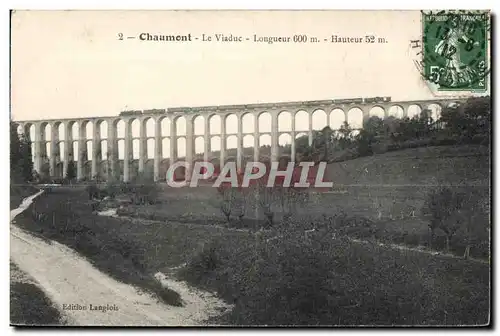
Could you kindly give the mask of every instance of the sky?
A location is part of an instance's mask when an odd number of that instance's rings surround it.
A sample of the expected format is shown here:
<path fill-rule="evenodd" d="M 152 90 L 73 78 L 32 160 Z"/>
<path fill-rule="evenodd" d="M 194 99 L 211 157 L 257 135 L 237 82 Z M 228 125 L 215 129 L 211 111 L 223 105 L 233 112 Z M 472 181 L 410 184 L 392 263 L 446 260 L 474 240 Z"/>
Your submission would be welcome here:
<path fill-rule="evenodd" d="M 420 38 L 420 11 L 265 11 L 261 12 L 229 11 L 184 12 L 174 11 L 17 11 L 12 16 L 12 115 L 15 120 L 117 115 L 122 110 L 287 101 L 314 100 L 368 96 L 391 96 L 395 100 L 432 98 L 432 94 L 420 77 L 411 54 L 410 40 Z M 332 35 L 354 37 L 377 36 L 387 39 L 386 44 L 290 43 L 222 43 L 212 42 L 172 43 L 131 40 L 118 40 L 119 33 L 129 36 L 136 36 L 144 31 L 153 34 L 172 34 L 213 35 L 218 33 L 248 36 L 292 36 L 296 34 L 328 38 Z"/>
<path fill-rule="evenodd" d="M 123 110 L 141 110 L 159 108 L 258 103 L 383 96 L 391 96 L 393 101 L 402 100 L 429 99 L 435 97 L 421 77 L 414 63 L 416 56 L 410 44 L 411 40 L 421 39 L 420 11 L 157 11 L 17 11 L 12 14 L 11 31 L 11 113 L 13 120 L 34 120 L 118 115 Z M 307 35 L 309 42 L 312 37 L 317 37 L 321 43 L 253 43 L 254 35 L 258 37 Z M 191 35 L 200 39 L 190 43 L 141 41 L 137 37 L 142 33 L 165 35 Z M 384 38 L 387 43 L 329 43 L 332 35 L 364 38 L 368 35 Z M 251 38 L 241 43 L 223 43 L 215 41 L 215 34 L 241 36 Z M 202 34 L 212 37 L 212 41 L 201 42 Z M 119 41 L 119 34 L 123 34 L 124 39 Z"/>

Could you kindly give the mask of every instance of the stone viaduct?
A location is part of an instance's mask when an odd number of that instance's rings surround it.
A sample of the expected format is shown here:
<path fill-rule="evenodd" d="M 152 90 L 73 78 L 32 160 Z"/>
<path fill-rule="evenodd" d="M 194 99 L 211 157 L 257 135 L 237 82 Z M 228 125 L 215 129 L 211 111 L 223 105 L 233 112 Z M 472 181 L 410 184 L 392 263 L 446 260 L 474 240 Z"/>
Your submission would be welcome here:
<path fill-rule="evenodd" d="M 236 105 L 192 107 L 183 107 L 138 111 L 125 111 L 116 116 L 17 121 L 20 133 L 31 135 L 34 165 L 36 171 L 41 172 L 42 166 L 48 165 L 49 174 L 54 177 L 65 176 L 70 161 L 74 160 L 77 172 L 77 179 L 92 178 L 101 172 L 101 163 L 106 163 L 106 174 L 109 178 L 118 176 L 125 181 L 130 181 L 134 159 L 132 155 L 133 141 L 139 141 L 138 172 L 144 173 L 148 164 L 153 166 L 149 173 L 157 180 L 162 179 L 166 170 L 165 166 L 179 159 L 178 152 L 179 139 L 184 139 L 186 153 L 184 160 L 192 163 L 196 158 L 194 151 L 194 141 L 197 136 L 202 138 L 204 147 L 199 159 L 207 161 L 211 160 L 211 137 L 216 136 L 220 139 L 219 163 L 228 162 L 226 143 L 228 137 L 235 136 L 237 140 L 235 161 L 240 168 L 244 159 L 243 148 L 243 137 L 253 136 L 253 157 L 248 158 L 257 161 L 262 157 L 258 150 L 262 145 L 262 136 L 270 137 L 270 160 L 277 160 L 280 154 L 278 140 L 282 134 L 288 134 L 290 140 L 307 134 L 311 145 L 313 137 L 313 116 L 319 113 L 320 123 L 318 130 L 328 125 L 333 129 L 338 129 L 344 120 L 354 129 L 360 129 L 370 116 L 377 115 L 383 118 L 391 115 L 397 117 L 412 117 L 419 114 L 423 109 L 429 109 L 438 114 L 442 108 L 451 104 L 462 104 L 465 98 L 452 98 L 428 100 L 403 101 L 395 102 L 388 97 L 363 98 Z M 204 126 L 203 131 L 195 134 L 193 124 L 200 115 Z M 289 115 L 289 125 L 287 130 L 282 130 L 281 115 Z M 120 161 L 118 155 L 118 141 L 124 141 L 124 157 Z M 132 136 L 132 123 L 139 122 L 139 136 Z M 213 118 L 220 123 L 219 132 L 215 134 L 212 131 Z M 289 141 L 291 158 L 295 158 L 295 141 Z M 185 123 L 185 131 L 177 133 L 178 123 L 183 118 Z M 153 147 L 153 159 L 148 158 L 148 141 Z M 169 144 L 168 159 L 164 156 L 163 144 Z M 154 124 L 154 132 L 146 132 L 146 124 Z M 92 125 L 91 139 L 86 132 L 87 125 Z M 248 124 L 253 124 L 253 130 L 243 131 Z M 120 123 L 124 130 L 122 135 L 117 134 Z M 228 121 L 231 117 L 235 126 L 228 126 Z M 92 149 L 89 154 L 87 148 L 90 141 Z M 107 134 L 106 138 L 100 135 L 104 129 Z M 103 161 L 103 146 L 107 152 Z"/>

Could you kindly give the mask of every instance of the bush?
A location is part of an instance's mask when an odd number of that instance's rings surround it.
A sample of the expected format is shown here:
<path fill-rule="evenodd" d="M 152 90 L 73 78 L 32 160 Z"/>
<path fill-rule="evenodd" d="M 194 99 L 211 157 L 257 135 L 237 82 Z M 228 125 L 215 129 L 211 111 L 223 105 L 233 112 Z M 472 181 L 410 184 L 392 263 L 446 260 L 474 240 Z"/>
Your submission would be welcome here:
<path fill-rule="evenodd" d="M 484 206 L 489 204 L 488 195 L 488 191 L 477 187 L 464 186 L 462 187 L 451 187 L 443 186 L 429 193 L 422 210 L 423 214 L 429 217 L 430 241 L 430 246 L 435 238 L 435 231 L 438 229 L 445 233 L 446 243 L 445 248 L 447 252 L 452 248 L 451 243 L 455 243 L 455 246 L 461 246 L 465 249 L 463 257 L 467 258 L 471 247 L 484 245 L 484 241 L 489 239 L 488 233 L 489 227 L 489 210 Z"/>
<path fill-rule="evenodd" d="M 202 247 L 180 272 L 181 277 L 190 282 L 217 292 L 221 297 L 236 306 L 222 321 L 232 325 L 335 325 L 451 324 L 480 323 L 487 314 L 488 298 L 484 291 L 488 288 L 487 266 L 456 265 L 456 260 L 440 259 L 424 254 L 405 254 L 389 249 L 381 249 L 374 245 L 364 245 L 352 243 L 345 239 L 334 239 L 325 231 L 319 230 L 306 238 L 302 230 L 283 232 L 279 236 L 269 237 L 262 231 L 241 237 L 237 241 L 219 238 Z M 481 317 L 469 311 L 479 304 L 485 309 Z"/>
<path fill-rule="evenodd" d="M 239 303 L 231 315 L 235 323 L 256 325 L 269 324 L 316 324 L 327 320 L 330 313 L 328 297 L 330 292 L 328 254 L 325 250 L 318 249 L 314 246 L 305 244 L 301 235 L 293 236 L 283 240 L 277 239 L 268 244 L 261 233 L 257 233 L 244 242 L 239 242 L 237 246 L 230 246 L 221 239 L 215 240 L 201 248 L 180 275 L 191 281 L 201 285 L 218 281 L 218 293 L 230 301 L 237 300 Z"/>
<path fill-rule="evenodd" d="M 219 206 L 222 213 L 226 219 L 227 223 L 230 224 L 231 215 L 236 215 L 239 219 L 240 223 L 245 215 L 246 209 L 246 193 L 239 188 L 233 187 L 229 187 L 227 188 L 220 188 L 218 189 L 220 197 L 221 197 Z"/>
<path fill-rule="evenodd" d="M 157 183 L 155 183 L 153 179 L 142 175 L 138 175 L 132 182 L 125 187 L 126 191 L 132 194 L 131 199 L 135 204 L 155 204 L 158 199 L 158 195 L 159 191 Z"/>

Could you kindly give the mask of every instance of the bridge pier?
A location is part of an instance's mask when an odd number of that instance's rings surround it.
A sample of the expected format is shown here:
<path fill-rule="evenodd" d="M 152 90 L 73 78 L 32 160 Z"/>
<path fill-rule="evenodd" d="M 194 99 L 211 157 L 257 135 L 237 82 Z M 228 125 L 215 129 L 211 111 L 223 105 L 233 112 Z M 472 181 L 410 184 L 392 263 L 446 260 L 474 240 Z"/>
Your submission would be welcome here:
<path fill-rule="evenodd" d="M 82 180 L 86 173 L 86 165 L 91 156 L 91 177 L 93 178 L 99 173 L 102 159 L 101 145 L 102 137 L 99 126 L 103 121 L 107 123 L 107 139 L 108 180 L 113 180 L 122 174 L 125 182 L 131 181 L 133 141 L 131 125 L 133 120 L 139 120 L 139 173 L 144 174 L 148 169 L 148 140 L 146 127 L 149 119 L 154 121 L 153 179 L 157 181 L 163 178 L 161 174 L 168 167 L 162 167 L 165 158 L 163 154 L 163 139 L 168 138 L 170 142 L 168 155 L 170 164 L 176 163 L 178 156 L 176 119 L 180 117 L 186 121 L 186 154 L 184 158 L 189 164 L 186 174 L 187 178 L 191 177 L 195 147 L 194 121 L 197 116 L 204 116 L 204 150 L 203 159 L 208 162 L 210 158 L 212 136 L 220 136 L 220 163 L 222 167 L 228 158 L 227 136 L 236 134 L 236 162 L 239 170 L 243 169 L 244 146 L 243 137 L 250 133 L 244 130 L 243 117 L 246 114 L 252 115 L 254 120 L 253 137 L 254 152 L 253 156 L 254 162 L 260 159 L 260 147 L 265 144 L 260 141 L 261 134 L 269 134 L 268 130 L 260 129 L 259 116 L 263 113 L 268 113 L 271 118 L 271 161 L 277 161 L 280 154 L 279 137 L 281 133 L 288 133 L 291 139 L 291 157 L 295 162 L 297 150 L 294 140 L 299 132 L 305 132 L 308 144 L 312 146 L 314 133 L 313 128 L 313 113 L 318 110 L 322 110 L 326 117 L 326 126 L 333 122 L 329 115 L 339 110 L 343 112 L 343 119 L 358 129 L 368 121 L 372 109 L 377 107 L 383 110 L 382 118 L 393 114 L 391 108 L 398 107 L 396 117 L 409 117 L 410 106 L 418 106 L 411 116 L 435 104 L 441 109 L 452 103 L 459 104 L 466 102 L 466 98 L 449 98 L 434 100 L 426 100 L 395 102 L 385 99 L 379 101 L 375 98 L 368 98 L 279 103 L 219 106 L 188 108 L 175 108 L 164 110 L 128 111 L 114 117 L 89 117 L 72 119 L 23 121 L 18 122 L 25 131 L 34 127 L 30 138 L 34 138 L 33 154 L 34 168 L 40 174 L 48 160 L 50 175 L 61 174 L 66 176 L 70 159 L 75 160 L 78 180 Z M 288 111 L 291 118 L 291 129 L 280 133 L 278 125 L 278 113 Z M 211 116 L 220 116 L 220 134 L 210 134 L 210 120 Z M 125 126 L 124 148 L 119 147 L 117 132 L 118 126 L 122 121 Z M 167 131 L 162 129 L 161 121 L 166 118 L 171 122 L 168 136 L 161 133 Z M 86 126 L 89 122 L 93 126 L 92 139 L 86 138 Z M 227 115 L 236 115 L 236 125 L 226 125 Z M 305 111 L 308 117 L 300 121 L 296 120 L 298 111 Z M 58 125 L 64 125 L 65 139 L 60 139 Z M 78 125 L 78 139 L 74 140 L 73 125 Z M 51 125 L 50 140 L 46 138 L 46 126 Z M 87 141 L 92 141 L 92 153 L 87 153 Z M 118 158 L 123 149 L 123 172 Z M 60 153 L 59 141 L 64 141 L 64 152 Z M 76 140 L 79 149 L 74 153 L 73 146 Z M 50 153 L 46 152 L 48 141 L 51 145 Z M 56 169 L 63 161 L 63 170 Z M 323 125 L 315 125 L 315 129 Z M 438 112 L 434 111 L 435 117 Z"/>

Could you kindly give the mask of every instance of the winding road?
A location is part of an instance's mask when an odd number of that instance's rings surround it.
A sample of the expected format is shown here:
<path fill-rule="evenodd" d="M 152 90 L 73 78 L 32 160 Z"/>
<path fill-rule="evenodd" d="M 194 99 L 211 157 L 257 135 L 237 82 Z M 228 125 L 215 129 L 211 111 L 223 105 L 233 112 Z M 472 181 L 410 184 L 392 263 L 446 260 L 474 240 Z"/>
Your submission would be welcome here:
<path fill-rule="evenodd" d="M 96 326 L 189 326 L 204 325 L 207 318 L 220 314 L 221 310 L 230 309 L 225 303 L 209 293 L 192 288 L 185 283 L 170 279 L 159 272 L 155 276 L 161 283 L 178 292 L 184 302 L 184 307 L 176 307 L 163 304 L 149 294 L 142 293 L 132 286 L 120 282 L 99 271 L 90 262 L 68 247 L 56 242 L 43 240 L 21 229 L 12 223 L 16 216 L 27 209 L 34 199 L 43 192 L 40 192 L 25 199 L 19 207 L 11 211 L 10 242 L 10 258 L 20 269 L 34 279 L 62 314 L 65 325 Z M 108 305 L 117 309 L 103 310 L 90 310 L 93 308 Z M 70 307 L 83 307 L 84 309 L 67 309 Z"/>

